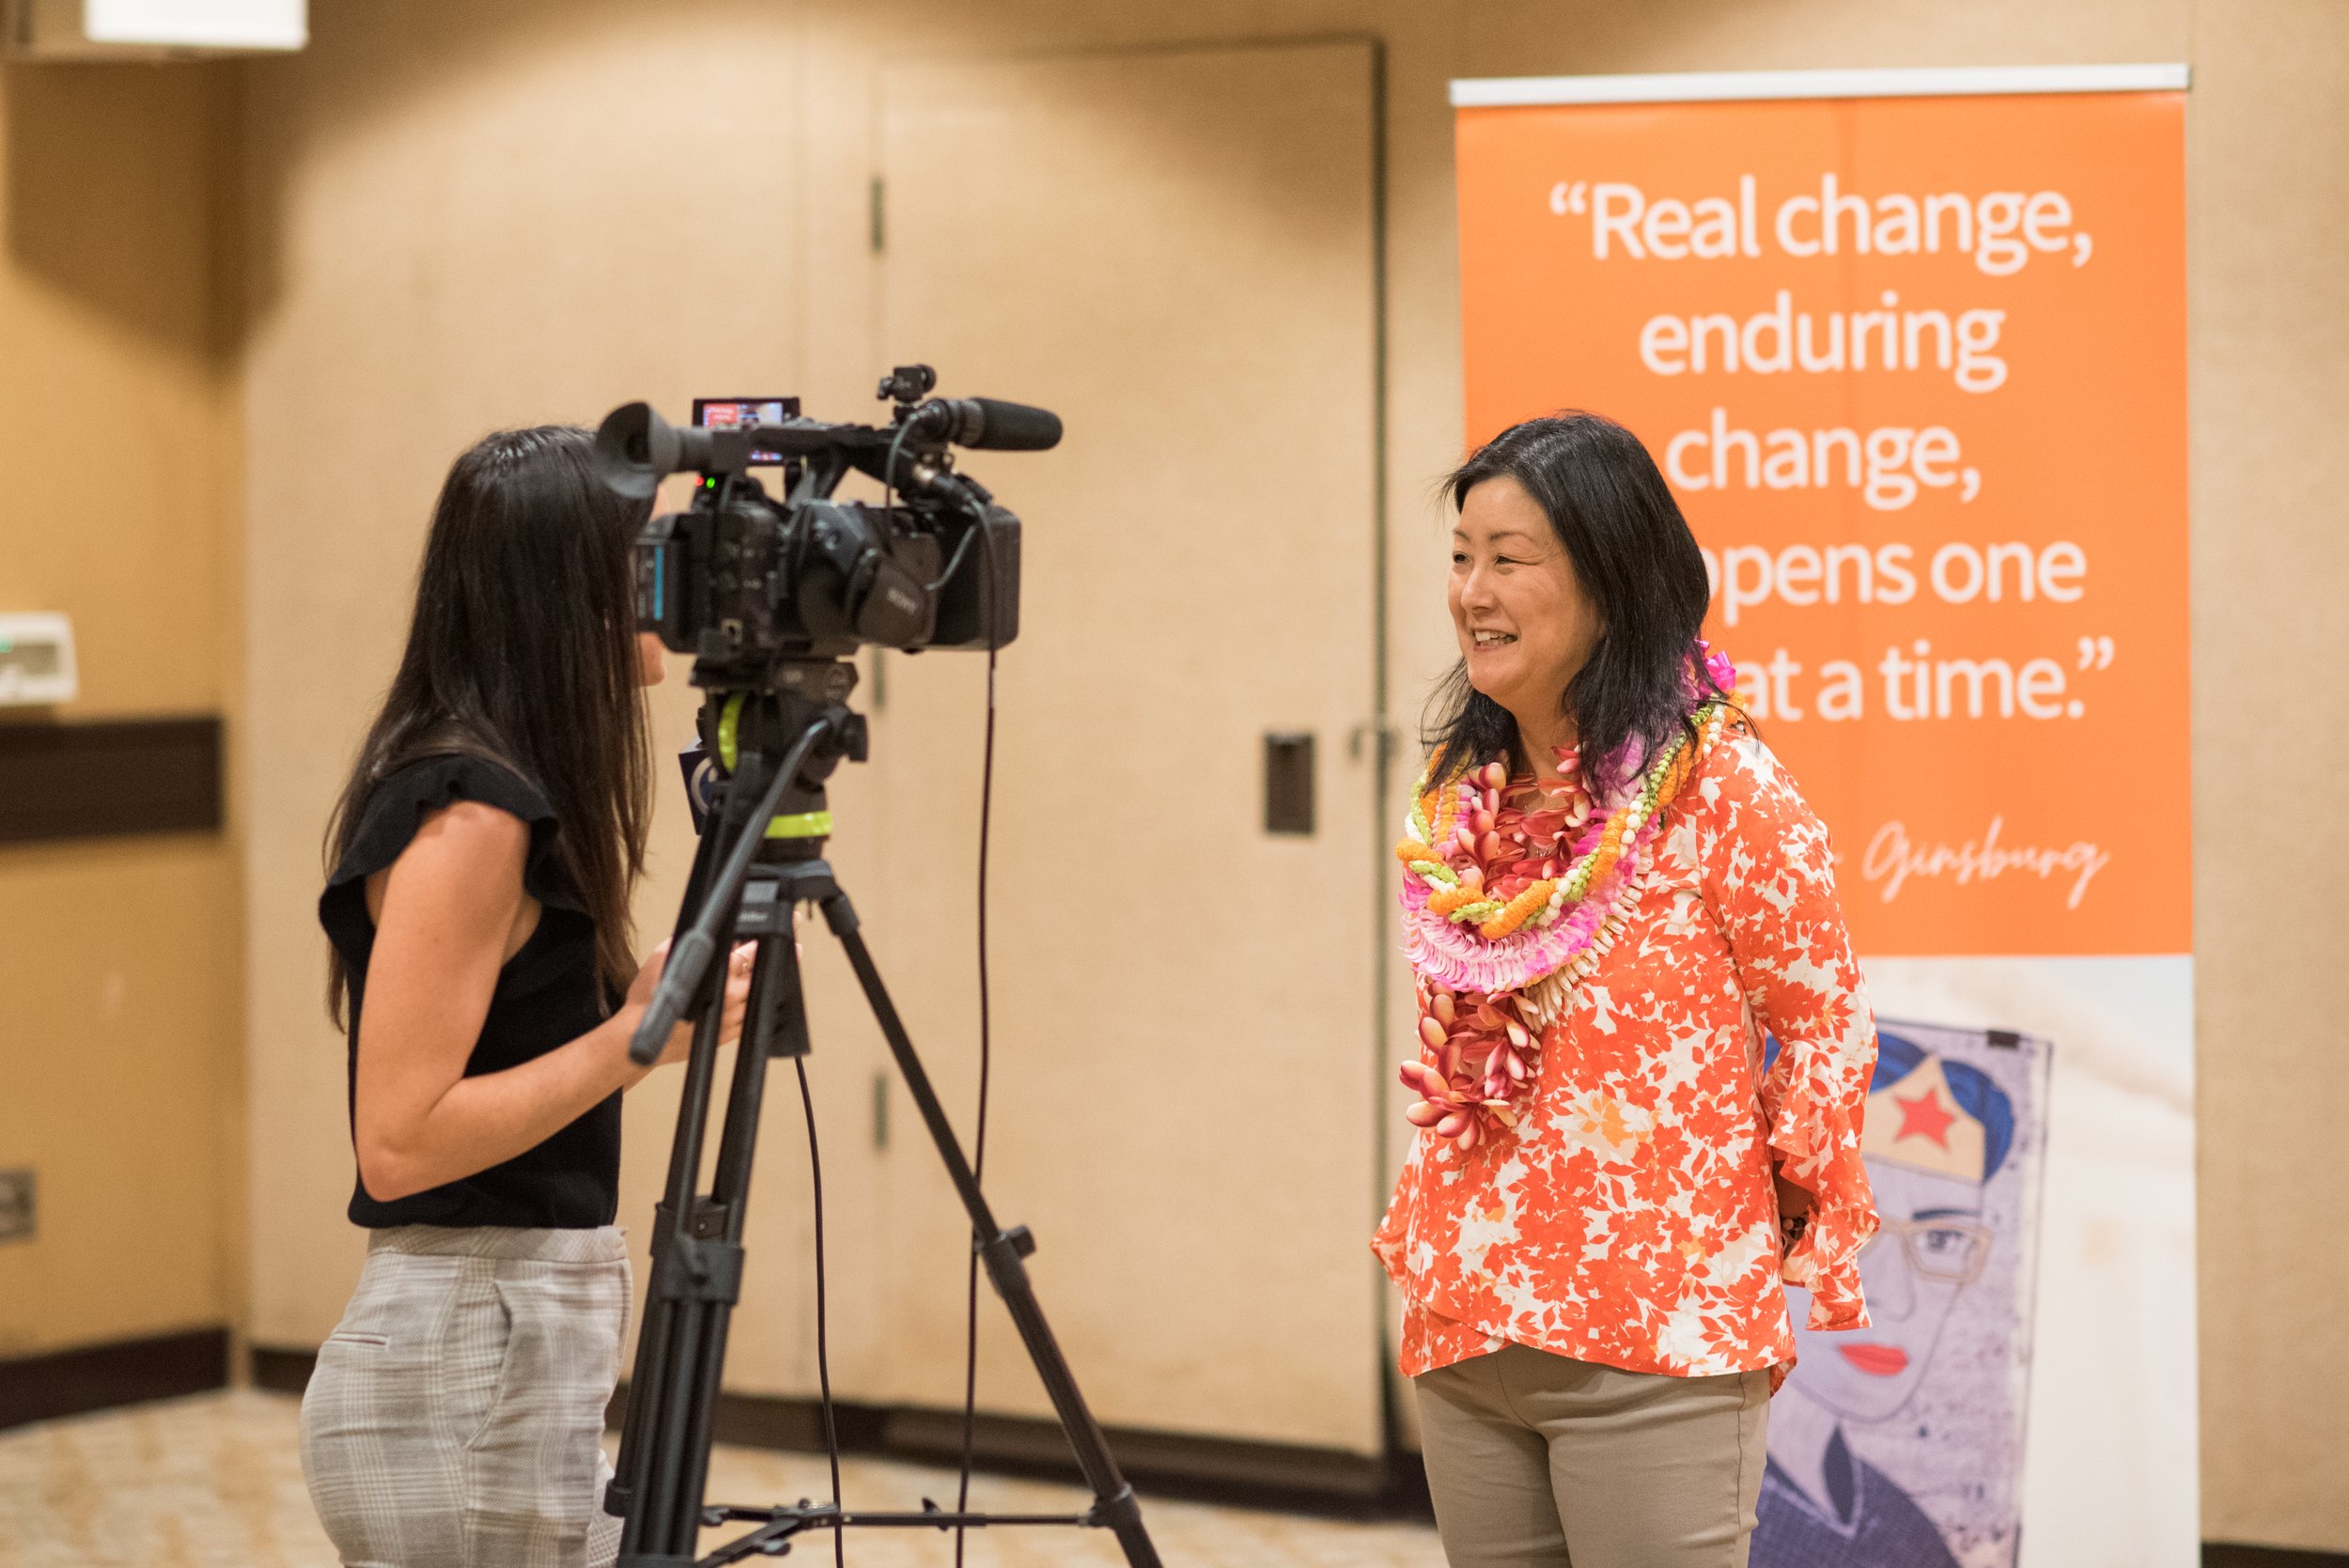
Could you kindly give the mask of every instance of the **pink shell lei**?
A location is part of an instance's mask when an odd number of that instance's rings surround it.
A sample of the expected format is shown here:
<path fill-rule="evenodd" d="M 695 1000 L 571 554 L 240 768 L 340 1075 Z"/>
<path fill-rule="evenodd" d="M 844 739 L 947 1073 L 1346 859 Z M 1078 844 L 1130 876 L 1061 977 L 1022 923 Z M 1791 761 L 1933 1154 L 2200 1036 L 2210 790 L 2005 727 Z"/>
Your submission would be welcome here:
<path fill-rule="evenodd" d="M 1542 928 L 1525 928 L 1495 941 L 1428 909 L 1429 889 L 1417 877 L 1405 877 L 1399 895 L 1404 913 L 1405 953 L 1421 978 L 1456 992 L 1524 992 L 1601 953 L 1626 920 L 1657 829 L 1654 821 L 1642 825 L 1631 847 L 1599 888 L 1592 891 L 1563 917 Z M 1553 1006 L 1538 1006 L 1545 1025 Z M 1568 984 L 1581 976 L 1563 975 Z"/>

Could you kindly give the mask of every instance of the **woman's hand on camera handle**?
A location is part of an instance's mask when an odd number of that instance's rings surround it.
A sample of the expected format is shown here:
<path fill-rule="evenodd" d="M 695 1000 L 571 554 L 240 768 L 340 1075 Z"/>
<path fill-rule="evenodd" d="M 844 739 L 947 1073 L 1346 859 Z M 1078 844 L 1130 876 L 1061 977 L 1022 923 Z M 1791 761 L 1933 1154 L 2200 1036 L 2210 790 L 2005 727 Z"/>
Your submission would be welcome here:
<path fill-rule="evenodd" d="M 726 1047 L 738 1041 L 744 1020 L 756 949 L 754 942 L 739 943 L 728 955 L 725 992 L 720 1044 Z M 650 1002 L 668 958 L 671 942 L 664 940 L 645 958 L 626 998 L 632 1017 L 640 1017 Z M 655 1067 L 683 1062 L 690 1051 L 694 1019 L 689 1017 L 674 1027 Z"/>

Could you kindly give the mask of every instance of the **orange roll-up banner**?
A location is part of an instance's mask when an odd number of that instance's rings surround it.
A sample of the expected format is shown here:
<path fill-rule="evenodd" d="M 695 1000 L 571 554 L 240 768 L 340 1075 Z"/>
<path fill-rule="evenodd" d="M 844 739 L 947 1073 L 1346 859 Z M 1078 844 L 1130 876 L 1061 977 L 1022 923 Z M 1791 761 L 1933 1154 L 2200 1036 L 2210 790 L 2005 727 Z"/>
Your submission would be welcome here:
<path fill-rule="evenodd" d="M 1771 1407 L 1754 1568 L 2174 1566 L 2199 1560 L 2194 1390 L 2195 1361 L 2183 67 L 2094 67 L 1455 82 L 1467 436 L 1471 447 L 1522 418 L 1581 408 L 1627 425 L 1655 456 L 1705 552 L 1715 590 L 1705 636 L 1736 662 L 1740 696 L 1834 838 L 1842 895 L 1881 1029 L 1862 1144 L 1885 1228 L 1860 1259 L 1873 1324 L 1854 1333 L 1797 1333 L 1801 1359 Z"/>
<path fill-rule="evenodd" d="M 1607 413 L 1641 435 L 1663 468 L 1716 572 L 1710 639 L 1736 660 L 1750 706 L 1838 839 L 1856 941 L 1877 954 L 2142 954 L 2189 951 L 2183 94 L 2141 92 L 1473 107 L 1457 112 L 1468 437 L 1473 444 L 1517 420 L 1569 405 Z"/>

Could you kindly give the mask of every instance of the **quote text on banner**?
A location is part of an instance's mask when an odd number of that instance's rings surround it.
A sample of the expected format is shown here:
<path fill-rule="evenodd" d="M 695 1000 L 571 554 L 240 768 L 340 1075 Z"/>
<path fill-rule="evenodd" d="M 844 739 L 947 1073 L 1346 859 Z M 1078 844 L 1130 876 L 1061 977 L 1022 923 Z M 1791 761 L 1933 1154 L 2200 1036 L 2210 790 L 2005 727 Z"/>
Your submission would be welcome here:
<path fill-rule="evenodd" d="M 1472 445 L 1525 417 L 1577 407 L 1620 420 L 1653 452 L 1705 551 L 1716 590 L 1706 635 L 1738 663 L 1740 694 L 1834 836 L 1846 909 L 1860 951 L 1885 955 L 2185 953 L 2190 949 L 2183 95 L 2118 93 L 1463 108 L 1456 119 L 1468 436 Z"/>

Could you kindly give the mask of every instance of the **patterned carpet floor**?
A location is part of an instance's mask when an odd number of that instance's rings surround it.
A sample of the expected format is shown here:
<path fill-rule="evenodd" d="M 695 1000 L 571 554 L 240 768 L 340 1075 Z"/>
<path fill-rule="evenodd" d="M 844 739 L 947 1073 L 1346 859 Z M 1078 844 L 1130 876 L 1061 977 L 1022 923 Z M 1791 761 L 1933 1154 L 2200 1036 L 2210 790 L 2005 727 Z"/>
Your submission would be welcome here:
<path fill-rule="evenodd" d="M 0 1432 L 0 1568 L 335 1568 L 335 1556 L 310 1510 L 296 1448 L 297 1402 L 289 1396 L 239 1389 Z M 1441 1568 L 1442 1555 L 1432 1529 L 1409 1524 L 1361 1524 L 1145 1498 L 1145 1517 L 1168 1568 Z M 964 1559 L 971 1568 L 1115 1568 L 1123 1560 L 1104 1531 L 1031 1529 L 972 1531 Z M 710 1498 L 745 1504 L 830 1496 L 822 1456 L 722 1447 L 713 1456 Z M 952 1472 L 880 1461 L 852 1460 L 844 1465 L 843 1486 L 850 1508 L 915 1509 L 926 1496 L 952 1504 Z M 849 1534 L 848 1560 L 862 1568 L 946 1568 L 953 1560 L 951 1538 L 937 1532 L 887 1529 Z M 1086 1498 L 1070 1487 L 982 1476 L 973 1483 L 973 1506 L 1000 1511 L 1074 1512 Z M 831 1560 L 829 1539 L 804 1538 L 792 1554 L 809 1568 Z M 704 1552 L 745 1527 L 705 1533 Z"/>

